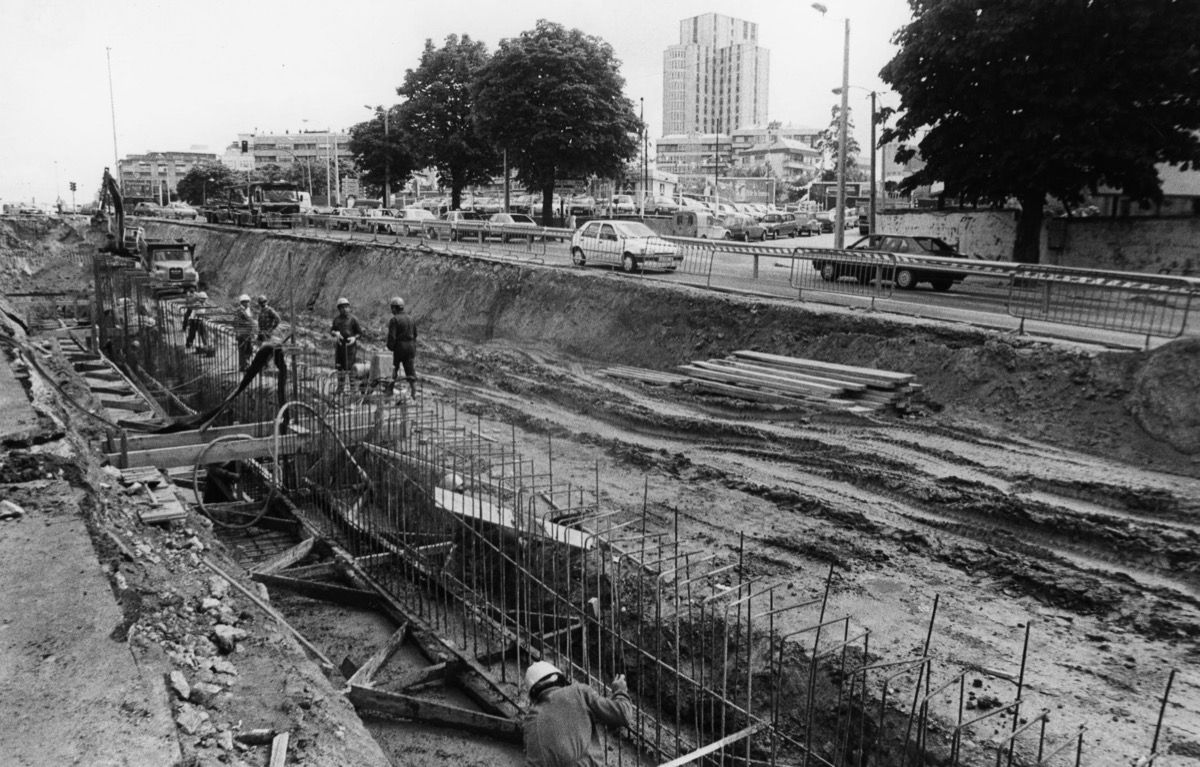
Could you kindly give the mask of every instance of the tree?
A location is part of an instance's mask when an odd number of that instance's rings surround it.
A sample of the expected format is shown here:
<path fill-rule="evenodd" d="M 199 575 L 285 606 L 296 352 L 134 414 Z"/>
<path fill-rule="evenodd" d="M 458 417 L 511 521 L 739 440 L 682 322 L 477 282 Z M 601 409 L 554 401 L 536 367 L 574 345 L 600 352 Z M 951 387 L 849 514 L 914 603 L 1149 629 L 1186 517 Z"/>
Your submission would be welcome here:
<path fill-rule="evenodd" d="M 554 186 L 557 178 L 584 178 L 591 174 L 616 179 L 622 175 L 625 162 L 637 155 L 639 122 L 631 101 L 622 94 L 624 84 L 612 48 L 600 38 L 541 19 L 533 30 L 524 31 L 519 37 L 502 40 L 497 51 L 479 73 L 473 92 L 478 127 L 494 146 L 507 150 L 508 164 L 517 170 L 517 180 L 530 190 L 543 193 L 542 216 L 547 221 L 552 215 Z"/>
<path fill-rule="evenodd" d="M 218 190 L 238 182 L 238 174 L 230 168 L 218 162 L 206 162 L 197 164 L 190 168 L 177 184 L 176 190 L 180 199 L 193 205 L 202 205 Z"/>
<path fill-rule="evenodd" d="M 431 40 L 427 40 L 418 68 L 406 70 L 404 83 L 396 92 L 406 100 L 397 108 L 397 117 L 405 142 L 420 167 L 436 166 L 440 182 L 451 190 L 451 209 L 460 208 L 462 190 L 470 185 L 490 183 L 493 176 L 501 171 L 500 156 L 477 128 L 473 118 L 472 84 L 488 60 L 486 46 L 465 36 L 448 35 L 442 48 L 435 49 Z"/>
<path fill-rule="evenodd" d="M 840 104 L 835 104 L 831 109 L 831 122 L 819 135 L 815 148 L 832 159 L 832 168 L 822 173 L 822 180 L 832 181 L 838 179 L 839 169 L 838 163 L 840 140 Z M 854 125 L 852 108 L 847 107 L 847 140 L 845 158 L 848 170 L 847 176 L 848 180 L 857 164 L 857 157 L 862 149 L 853 134 Z"/>
<path fill-rule="evenodd" d="M 1089 0 L 909 0 L 914 19 L 894 37 L 901 48 L 880 74 L 902 98 L 899 121 L 881 135 L 881 144 L 896 139 L 906 143 L 927 130 L 916 147 L 904 143 L 896 158 L 903 163 L 918 151 L 926 166 L 901 182 L 904 191 L 941 180 L 948 193 L 965 203 L 998 205 L 1015 196 L 1021 207 L 1014 247 L 1014 261 L 1037 262 L 1044 201 L 1049 194 L 1071 207 L 1101 185 L 1119 189 L 1138 201 L 1162 199 L 1156 163 L 1180 164 L 1185 169 L 1200 161 L 1200 58 L 1200 4 L 1192 0 Z"/>
<path fill-rule="evenodd" d="M 351 126 L 348 147 L 361 173 L 361 179 L 370 195 L 382 195 L 386 179 L 397 188 L 402 186 L 416 168 L 416 163 L 405 143 L 402 133 L 393 126 L 390 112 L 386 132 L 383 116 Z M 385 205 L 390 205 L 390 201 L 384 201 Z"/>

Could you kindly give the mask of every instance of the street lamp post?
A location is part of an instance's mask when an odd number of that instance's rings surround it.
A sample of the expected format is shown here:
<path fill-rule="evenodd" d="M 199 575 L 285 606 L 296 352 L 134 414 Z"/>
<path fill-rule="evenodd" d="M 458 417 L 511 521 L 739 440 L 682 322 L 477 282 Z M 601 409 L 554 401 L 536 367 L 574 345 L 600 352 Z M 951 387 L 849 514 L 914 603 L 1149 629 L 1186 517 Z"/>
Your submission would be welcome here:
<path fill-rule="evenodd" d="M 850 26 L 848 16 L 844 21 L 843 65 L 839 125 L 837 207 L 835 225 L 835 248 L 842 248 L 844 244 L 846 184 L 846 159 L 848 95 L 849 85 L 849 50 Z M 812 7 L 824 15 L 828 10 L 826 6 L 820 3 L 813 3 Z"/>
<path fill-rule="evenodd" d="M 391 110 L 386 110 L 380 106 L 371 107 L 370 105 L 364 105 L 364 107 L 377 113 L 382 116 L 384 131 L 385 158 L 384 177 L 384 207 L 391 207 L 390 176 L 390 145 L 388 141 L 389 133 L 389 123 L 388 112 Z"/>

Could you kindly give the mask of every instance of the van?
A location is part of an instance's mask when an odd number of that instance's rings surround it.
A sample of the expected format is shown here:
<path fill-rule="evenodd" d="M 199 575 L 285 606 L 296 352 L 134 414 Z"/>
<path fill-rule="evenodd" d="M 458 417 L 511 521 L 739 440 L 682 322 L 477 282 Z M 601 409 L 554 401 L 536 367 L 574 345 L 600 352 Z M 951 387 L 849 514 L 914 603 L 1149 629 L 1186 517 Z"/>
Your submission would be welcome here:
<path fill-rule="evenodd" d="M 703 211 L 683 210 L 676 213 L 671 228 L 671 234 L 675 236 L 722 240 L 727 238 L 728 231 L 713 214 Z"/>

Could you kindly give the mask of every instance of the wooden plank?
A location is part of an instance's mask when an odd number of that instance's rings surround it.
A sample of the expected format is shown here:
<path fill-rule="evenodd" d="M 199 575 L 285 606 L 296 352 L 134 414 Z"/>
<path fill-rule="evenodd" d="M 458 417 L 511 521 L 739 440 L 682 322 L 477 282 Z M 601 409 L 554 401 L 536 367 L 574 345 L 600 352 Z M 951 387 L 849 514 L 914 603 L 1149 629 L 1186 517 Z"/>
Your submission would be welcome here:
<path fill-rule="evenodd" d="M 745 377 L 723 371 L 700 367 L 693 365 L 681 366 L 680 370 L 685 370 L 694 379 L 701 379 L 717 382 L 747 390 L 753 389 L 764 393 L 782 396 L 805 401 L 827 401 L 833 398 L 837 393 L 822 394 L 798 387 L 793 387 L 783 384 L 777 384 L 764 380 L 760 381 L 750 377 Z"/>
<path fill-rule="evenodd" d="M 100 405 L 108 409 L 123 410 L 134 412 L 151 412 L 151 407 L 140 399 L 124 399 L 120 400 L 112 399 L 105 399 L 101 398 L 99 401 Z"/>
<path fill-rule="evenodd" d="M 287 576 L 295 579 L 314 580 L 325 579 L 335 577 L 339 575 L 340 571 L 335 562 L 324 562 L 303 566 L 290 568 L 287 572 Z"/>
<path fill-rule="evenodd" d="M 351 686 L 348 697 L 358 710 L 364 710 L 386 718 L 418 721 L 430 724 L 469 731 L 512 742 L 520 742 L 522 735 L 519 723 L 513 719 L 495 716 L 462 708 L 444 703 L 426 700 L 403 694 L 388 692 L 360 686 Z"/>
<path fill-rule="evenodd" d="M 804 381 L 781 374 L 764 373 L 707 362 L 691 362 L 690 367 L 717 372 L 732 376 L 737 379 L 769 386 L 785 391 L 824 397 L 840 396 L 847 390 L 843 386 L 822 384 Z"/>
<path fill-rule="evenodd" d="M 251 571 L 251 579 L 273 588 L 281 588 L 309 598 L 344 605 L 374 610 L 378 604 L 378 595 L 371 591 L 326 583 Z"/>
<path fill-rule="evenodd" d="M 816 400 L 766 392 L 756 389 L 749 389 L 738 386 L 705 379 L 695 379 L 694 383 L 700 390 L 732 397 L 772 404 L 808 407 L 816 407 L 828 401 L 826 400 Z"/>
<path fill-rule="evenodd" d="M 253 437 L 270 437 L 273 433 L 273 421 L 265 421 L 245 424 L 209 428 L 202 431 L 197 429 L 181 431 L 164 434 L 130 435 L 128 439 L 128 449 L 133 450 L 143 450 L 203 444 L 225 435 L 246 433 Z"/>
<path fill-rule="evenodd" d="M 733 358 L 707 360 L 710 364 L 763 374 L 782 376 L 789 379 L 833 386 L 842 388 L 848 391 L 864 391 L 868 388 L 868 384 L 845 377 L 839 378 L 813 375 L 800 372 L 786 367 L 758 364 Z"/>
<path fill-rule="evenodd" d="M 662 763 L 658 767 L 679 767 L 696 762 L 700 758 L 723 748 L 742 739 L 749 737 L 766 726 L 767 722 L 759 722 L 741 730 L 670 761 Z"/>
<path fill-rule="evenodd" d="M 411 671 L 392 681 L 389 685 L 400 690 L 406 690 L 434 682 L 443 682 L 448 678 L 452 678 L 463 669 L 463 665 L 455 662 L 442 662 L 433 665 Z"/>
<path fill-rule="evenodd" d="M 287 754 L 289 743 L 289 732 L 283 732 L 276 735 L 272 740 L 271 751 L 269 759 L 268 767 L 285 767 L 287 759 Z"/>
<path fill-rule="evenodd" d="M 770 362 L 802 369 L 853 374 L 874 378 L 882 382 L 905 382 L 911 380 L 916 376 L 910 374 L 822 362 L 814 360 L 790 357 L 746 350 L 740 350 L 733 353 L 735 357 Z"/>
<path fill-rule="evenodd" d="M 369 659 L 360 666 L 348 680 L 348 685 L 370 687 L 374 676 L 400 647 L 407 638 L 409 631 L 409 623 L 404 623 L 396 630 L 382 646 L 375 651 Z"/>
<path fill-rule="evenodd" d="M 127 466 L 154 466 L 165 468 L 194 465 L 204 452 L 203 459 L 206 464 L 224 463 L 229 461 L 268 457 L 273 454 L 275 440 L 272 436 L 220 443 L 205 451 L 207 445 L 190 445 L 140 450 L 129 450 Z M 312 451 L 321 444 L 321 437 L 293 435 L 285 435 L 279 438 L 280 456 Z M 370 434 L 373 426 L 368 424 L 351 427 L 337 432 L 343 442 L 355 442 Z M 118 463 L 118 453 L 110 453 L 105 456 L 111 463 Z"/>
<path fill-rule="evenodd" d="M 274 574 L 303 560 L 311 552 L 316 538 L 309 537 L 279 555 L 271 560 L 253 568 L 253 572 L 264 574 Z"/>

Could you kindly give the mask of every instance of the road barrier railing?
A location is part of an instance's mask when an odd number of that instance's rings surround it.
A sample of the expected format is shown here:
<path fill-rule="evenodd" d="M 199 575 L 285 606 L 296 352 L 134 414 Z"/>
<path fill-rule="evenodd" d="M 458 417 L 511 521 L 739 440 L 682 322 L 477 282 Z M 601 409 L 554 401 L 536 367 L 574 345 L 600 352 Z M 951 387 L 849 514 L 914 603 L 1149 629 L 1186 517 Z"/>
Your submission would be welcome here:
<path fill-rule="evenodd" d="M 892 278 L 896 271 L 897 259 L 896 254 L 840 249 L 828 249 L 797 247 L 792 252 L 791 285 L 802 299 L 804 291 L 813 291 L 854 295 L 871 299 L 873 308 L 875 299 L 891 297 L 894 289 Z"/>
<path fill-rule="evenodd" d="M 1138 334 L 1147 337 L 1178 338 L 1187 329 L 1191 304 L 1200 291 L 1200 281 L 1192 278 L 1132 273 L 1115 273 L 1054 266 L 1014 264 L 1011 271 L 1007 307 L 1008 314 L 1021 320 L 1020 331 L 1024 332 L 1025 320 L 1032 320 Z"/>

